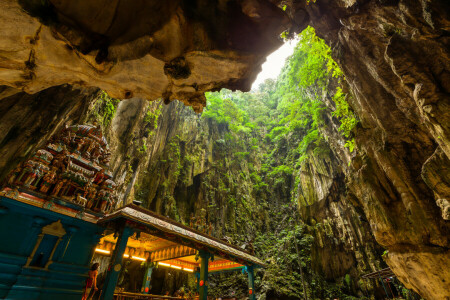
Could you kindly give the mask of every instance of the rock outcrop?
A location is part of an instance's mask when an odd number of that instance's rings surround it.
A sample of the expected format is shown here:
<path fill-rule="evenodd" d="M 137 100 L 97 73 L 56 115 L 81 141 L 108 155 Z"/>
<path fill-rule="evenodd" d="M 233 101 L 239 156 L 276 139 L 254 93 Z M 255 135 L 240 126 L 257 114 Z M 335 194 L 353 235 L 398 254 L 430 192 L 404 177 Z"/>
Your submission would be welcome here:
<path fill-rule="evenodd" d="M 226 1 L 218 5 L 213 1 L 147 1 L 141 2 L 111 1 L 23 1 L 7 0 L 0 3 L 0 24 L 3 29 L 0 38 L 0 84 L 20 89 L 28 93 L 35 93 L 49 87 L 67 83 L 75 85 L 100 87 L 113 97 L 121 99 L 139 97 L 151 100 L 163 97 L 166 102 L 177 99 L 199 111 L 206 105 L 204 92 L 225 87 L 233 89 L 249 90 L 267 55 L 281 45 L 280 33 L 287 28 L 288 20 L 283 11 L 270 2 L 244 1 Z"/>
<path fill-rule="evenodd" d="M 449 3 L 445 1 L 422 2 L 418 1 L 366 1 L 360 2 L 319 1 L 312 5 L 294 8 L 296 14 L 302 12 L 308 16 L 309 22 L 316 30 L 334 49 L 333 53 L 343 70 L 354 100 L 350 103 L 362 122 L 356 134 L 358 154 L 353 160 L 348 176 L 348 187 L 363 208 L 377 241 L 389 251 L 385 259 L 402 281 L 428 299 L 444 299 L 450 296 L 450 281 L 449 222 L 445 218 L 445 211 L 448 211 L 447 192 L 450 183 L 448 179 L 449 157 L 449 140 L 450 68 L 448 31 L 449 27 Z"/>

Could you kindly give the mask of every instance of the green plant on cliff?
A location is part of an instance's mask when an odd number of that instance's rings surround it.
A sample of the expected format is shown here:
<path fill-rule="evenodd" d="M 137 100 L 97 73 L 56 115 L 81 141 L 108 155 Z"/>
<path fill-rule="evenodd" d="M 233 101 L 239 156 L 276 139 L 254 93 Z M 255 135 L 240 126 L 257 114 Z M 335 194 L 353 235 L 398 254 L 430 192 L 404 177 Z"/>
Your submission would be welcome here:
<path fill-rule="evenodd" d="M 159 107 L 154 111 L 153 111 L 150 109 L 147 111 L 144 117 L 144 123 L 151 126 L 153 128 L 151 129 L 156 129 L 158 124 L 158 119 L 161 113 L 161 108 Z"/>
<path fill-rule="evenodd" d="M 341 87 L 338 87 L 334 96 L 333 95 L 333 99 L 336 105 L 336 109 L 333 113 L 333 115 L 339 118 L 341 123 L 339 129 L 342 133 L 347 139 L 345 146 L 349 148 L 350 152 L 354 152 L 353 151 L 355 144 L 355 140 L 352 136 L 353 131 L 356 126 L 358 122 L 356 116 L 351 109 L 346 99 L 346 95 L 342 91 Z"/>
<path fill-rule="evenodd" d="M 109 125 L 113 118 L 116 112 L 118 104 L 120 100 L 110 97 L 106 92 L 102 91 L 95 103 L 95 107 L 94 110 L 96 110 L 98 115 L 97 119 L 101 121 L 106 128 Z"/>
<path fill-rule="evenodd" d="M 314 271 L 311 262 L 311 250 L 316 232 L 297 220 L 297 195 L 304 168 L 320 160 L 319 155 L 331 150 L 322 134 L 326 127 L 325 120 L 331 120 L 332 104 L 327 107 L 324 103 L 336 103 L 335 117 L 341 121 L 341 132 L 349 140 L 353 139 L 355 122 L 343 91 L 337 88 L 339 80 L 343 80 L 341 71 L 331 57 L 331 49 L 316 36 L 311 27 L 299 36 L 299 42 L 292 57 L 288 59 L 277 80 L 267 80 L 255 91 L 245 93 L 226 90 L 206 94 L 207 104 L 201 119 L 197 119 L 196 135 L 184 142 L 177 134 L 185 136 L 185 123 L 177 121 L 170 130 L 170 134 L 161 145 L 148 169 L 148 174 L 156 174 L 146 182 L 140 182 L 140 188 L 136 188 L 137 197 L 146 199 L 146 204 L 170 217 L 187 221 L 191 212 L 198 213 L 202 209 L 206 211 L 206 219 L 215 225 L 214 233 L 218 238 L 229 237 L 238 246 L 252 239 L 258 256 L 269 262 L 269 268 L 257 272 L 256 280 L 257 288 L 261 293 L 272 294 L 280 298 L 297 297 L 305 294 L 315 299 L 345 298 L 344 294 L 349 293 L 344 277 L 338 282 L 328 282 Z M 245 276 L 233 275 L 211 280 L 211 295 L 230 296 L 233 290 L 236 297 L 246 297 Z M 328 223 L 317 225 L 322 228 L 323 236 L 331 239 L 333 231 Z M 148 112 L 143 120 L 156 126 L 157 117 Z M 176 110 L 179 117 L 196 118 L 183 109 Z M 176 113 L 171 110 L 167 118 L 172 118 Z"/>

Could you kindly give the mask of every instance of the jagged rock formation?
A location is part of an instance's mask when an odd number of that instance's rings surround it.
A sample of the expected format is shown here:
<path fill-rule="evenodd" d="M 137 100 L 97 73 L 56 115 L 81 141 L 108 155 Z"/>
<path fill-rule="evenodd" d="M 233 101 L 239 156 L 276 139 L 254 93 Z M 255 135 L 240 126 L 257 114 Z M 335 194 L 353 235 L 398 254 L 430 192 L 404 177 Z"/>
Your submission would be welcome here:
<path fill-rule="evenodd" d="M 421 2 L 417 1 L 400 1 L 381 3 L 377 1 L 355 2 L 319 1 L 313 5 L 296 8 L 295 13 L 309 16 L 309 22 L 334 48 L 334 54 L 344 72 L 354 99 L 352 106 L 361 120 L 361 128 L 357 131 L 358 156 L 352 160 L 352 168 L 348 175 L 348 186 L 363 208 L 377 241 L 389 251 L 385 259 L 402 281 L 428 299 L 441 299 L 449 297 L 450 282 L 449 222 L 444 218 L 449 206 L 444 198 L 449 186 L 447 174 L 449 166 L 449 107 L 450 79 L 449 41 L 445 34 L 449 27 L 449 3 L 444 1 Z M 429 166 L 439 160 L 438 170 Z"/>
<path fill-rule="evenodd" d="M 245 90 L 249 89 L 267 55 L 281 45 L 279 34 L 287 28 L 288 20 L 282 10 L 269 2 L 245 1 L 227 1 L 218 6 L 212 1 L 146 1 L 142 2 L 112 1 L 63 1 L 59 0 L 43 1 L 23 1 L 7 0 L 0 4 L 0 23 L 3 29 L 0 39 L 0 84 L 11 86 L 30 93 L 35 93 L 49 87 L 67 83 L 74 85 L 101 87 L 113 97 L 121 99 L 140 97 L 152 100 L 162 97 L 167 101 L 177 99 L 199 111 L 206 105 L 204 92 L 225 87 Z"/>
<path fill-rule="evenodd" d="M 449 248 L 448 195 L 449 186 L 448 169 L 450 165 L 449 120 L 450 67 L 448 34 L 450 9 L 448 1 L 351 1 L 325 0 L 308 4 L 301 2 L 290 3 L 287 10 L 297 31 L 309 24 L 333 47 L 335 57 L 344 71 L 353 100 L 352 106 L 362 122 L 356 134 L 358 153 L 345 173 L 351 197 L 363 210 L 377 241 L 389 251 L 385 259 L 402 281 L 428 299 L 441 299 L 449 296 L 450 260 Z M 179 98 L 199 111 L 204 104 L 203 91 L 221 87 L 246 88 L 254 76 L 265 55 L 277 44 L 275 37 L 284 25 L 282 14 L 267 2 L 242 1 L 234 7 L 242 18 L 233 19 L 233 27 L 222 26 L 233 11 L 210 5 L 203 5 L 214 11 L 194 9 L 195 17 L 190 16 L 183 5 L 176 3 L 164 10 L 158 11 L 168 22 L 156 28 L 137 22 L 135 27 L 124 26 L 130 22 L 124 17 L 111 21 L 111 10 L 103 10 L 100 18 L 95 19 L 96 8 L 83 5 L 72 7 L 69 1 L 50 1 L 56 8 L 56 17 L 49 26 L 43 25 L 24 11 L 16 1 L 8 0 L 1 3 L 0 17 L 3 33 L 0 37 L 0 83 L 32 93 L 53 85 L 65 83 L 98 86 L 120 98 L 142 95 L 152 99 L 162 95 L 167 99 Z M 42 14 L 25 5 L 25 9 L 42 18 Z M 17 156 L 25 156 L 28 150 L 18 148 Z M 112 7 L 116 12 L 121 2 L 117 0 Z M 125 16 L 131 9 L 121 5 Z M 349 160 L 337 154 L 343 163 Z M 195 46 L 185 41 L 199 41 Z M 36 141 L 44 134 L 36 133 Z M 169 41 L 181 41 L 173 46 Z M 226 37 L 227 32 L 237 34 Z M 59 107 L 64 107 L 62 103 L 54 103 Z M 256 45 L 247 49 L 244 45 Z M 136 7 L 145 14 L 145 9 Z M 145 20 L 135 15 L 137 20 Z"/>
<path fill-rule="evenodd" d="M 331 281 L 348 277 L 350 292 L 360 296 L 362 290 L 377 294 L 381 287 L 358 281 L 361 274 L 379 269 L 382 250 L 376 243 L 361 209 L 346 192 L 343 171 L 338 159 L 329 151 L 319 156 L 313 155 L 301 165 L 299 187 L 293 184 L 291 175 L 283 176 L 282 182 L 271 183 L 272 188 L 259 193 L 251 178 L 251 168 L 260 169 L 264 151 L 256 151 L 245 158 L 237 159 L 235 152 L 247 151 L 225 137 L 231 133 L 227 126 L 201 117 L 179 103 L 171 103 L 168 107 L 158 103 L 148 104 L 139 99 L 129 99 L 119 103 L 116 114 L 107 132 L 111 146 L 116 152 L 110 164 L 116 167 L 116 179 L 121 186 L 124 201 L 135 199 L 143 201 L 143 205 L 161 214 L 189 223 L 191 213 L 207 216 L 208 221 L 214 224 L 214 235 L 221 238 L 225 236 L 233 239 L 235 243 L 242 244 L 266 232 L 289 230 L 291 225 L 278 219 L 277 214 L 282 207 L 289 204 L 292 193 L 297 193 L 302 213 L 302 218 L 308 225 L 309 231 L 314 237 L 311 253 L 311 265 L 314 271 Z M 271 284 L 267 282 L 263 290 L 270 299 Z M 86 120 L 91 120 L 96 114 L 91 114 Z M 285 298 L 282 294 L 272 299 Z M 337 132 L 336 128 L 329 131 Z M 286 154 L 280 153 L 280 158 Z"/>

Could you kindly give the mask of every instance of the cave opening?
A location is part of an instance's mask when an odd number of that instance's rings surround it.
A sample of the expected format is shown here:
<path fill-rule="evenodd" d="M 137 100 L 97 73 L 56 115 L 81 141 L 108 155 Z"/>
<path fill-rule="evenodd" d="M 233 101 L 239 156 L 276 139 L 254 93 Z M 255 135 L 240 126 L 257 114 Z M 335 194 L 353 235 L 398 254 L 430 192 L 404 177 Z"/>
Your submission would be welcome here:
<path fill-rule="evenodd" d="M 449 92 L 448 1 L 297 1 L 172 1 L 116 2 L 52 0 L 40 1 L 10 0 L 0 4 L 1 37 L 0 110 L 0 263 L 7 265 L 0 273 L 0 298 L 30 298 L 25 287 L 35 290 L 37 297 L 79 299 L 91 263 L 92 253 L 105 230 L 119 234 L 127 222 L 104 228 L 96 223 L 130 204 L 149 210 L 261 258 L 268 267 L 254 270 L 255 286 L 249 290 L 247 274 L 218 275 L 209 280 L 209 294 L 214 297 L 284 299 L 406 298 L 445 299 L 449 296 L 449 188 L 448 104 Z M 195 278 L 158 268 L 148 277 L 137 260 L 129 262 L 129 274 L 119 273 L 120 286 L 129 292 L 142 292 L 144 276 L 159 295 L 188 283 L 194 287 Z M 99 284 L 117 275 L 112 262 L 100 256 Z M 41 281 L 22 282 L 31 272 L 43 274 Z M 131 247 L 136 259 L 151 253 Z M 98 248 L 112 255 L 114 248 Z"/>

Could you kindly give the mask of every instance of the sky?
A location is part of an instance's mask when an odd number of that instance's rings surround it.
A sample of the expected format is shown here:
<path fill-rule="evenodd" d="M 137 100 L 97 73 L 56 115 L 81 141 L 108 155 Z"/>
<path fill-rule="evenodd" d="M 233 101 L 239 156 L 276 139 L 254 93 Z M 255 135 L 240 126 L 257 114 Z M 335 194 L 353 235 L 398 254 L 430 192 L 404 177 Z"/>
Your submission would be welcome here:
<path fill-rule="evenodd" d="M 265 79 L 271 78 L 276 79 L 278 76 L 285 62 L 285 59 L 293 53 L 294 48 L 298 41 L 299 40 L 291 40 L 286 42 L 277 50 L 268 56 L 266 62 L 262 66 L 262 71 L 258 75 L 256 79 L 252 85 L 252 90 L 256 90 L 258 88 L 259 84 L 263 83 Z"/>

